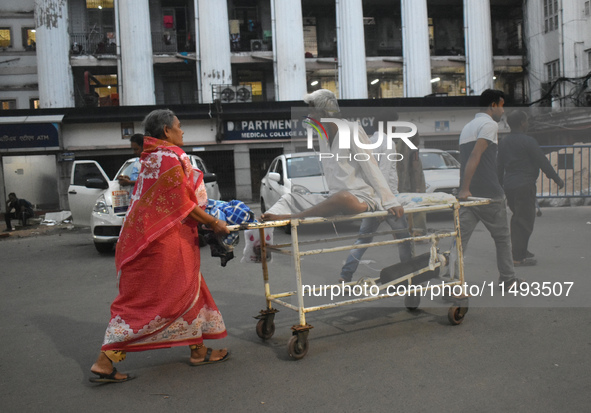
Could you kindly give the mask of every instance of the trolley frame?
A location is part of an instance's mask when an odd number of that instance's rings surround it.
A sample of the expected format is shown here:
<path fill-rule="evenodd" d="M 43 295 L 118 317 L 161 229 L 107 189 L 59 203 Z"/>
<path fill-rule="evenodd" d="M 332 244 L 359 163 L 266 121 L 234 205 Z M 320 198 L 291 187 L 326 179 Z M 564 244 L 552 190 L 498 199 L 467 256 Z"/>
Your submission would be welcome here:
<path fill-rule="evenodd" d="M 470 198 L 466 201 L 458 201 L 451 203 L 405 208 L 405 214 L 453 210 L 454 231 L 400 239 L 364 243 L 363 248 L 398 244 L 410 241 L 429 241 L 431 245 L 429 266 L 405 275 L 379 286 L 380 294 L 350 299 L 309 307 L 305 306 L 302 282 L 301 257 L 327 253 L 351 250 L 360 247 L 356 244 L 326 248 L 303 250 L 299 247 L 323 242 L 350 239 L 358 240 L 356 235 L 309 241 L 300 241 L 298 235 L 298 226 L 304 225 L 355 220 L 372 217 L 376 218 L 388 215 L 388 211 L 369 212 L 350 216 L 338 216 L 327 218 L 312 218 L 296 219 L 227 226 L 230 231 L 250 229 L 258 229 L 260 234 L 261 257 L 266 257 L 269 251 L 293 256 L 296 278 L 296 291 L 272 293 L 269 280 L 269 270 L 267 260 L 261 258 L 266 306 L 255 318 L 259 320 L 256 327 L 257 336 L 265 340 L 271 338 L 275 330 L 274 318 L 278 310 L 272 306 L 276 304 L 298 312 L 299 324 L 292 326 L 292 336 L 288 344 L 289 355 L 295 359 L 301 359 L 306 355 L 309 347 L 308 332 L 314 327 L 306 323 L 306 313 L 403 295 L 397 293 L 383 292 L 389 287 L 407 281 L 410 286 L 414 277 L 427 271 L 432 270 L 445 264 L 438 260 L 437 247 L 439 240 L 454 237 L 459 271 L 451 281 L 436 285 L 426 286 L 415 284 L 413 288 L 415 295 L 405 294 L 405 306 L 411 311 L 418 308 L 421 295 L 426 291 L 447 286 L 463 285 L 465 280 L 459 216 L 460 207 L 471 207 L 489 204 L 491 200 L 483 198 Z M 462 322 L 468 309 L 468 295 L 453 295 L 449 298 L 453 303 L 448 312 L 448 318 L 451 324 L 456 325 Z M 265 241 L 264 228 L 281 227 L 287 225 L 291 227 L 291 244 L 268 245 Z M 284 298 L 297 296 L 297 306 L 285 301 Z M 366 282 L 374 283 L 379 278 L 365 278 Z M 388 231 L 369 235 L 381 235 L 396 232 Z M 343 284 L 353 286 L 360 282 L 352 281 Z M 315 292 L 321 287 L 313 287 Z"/>

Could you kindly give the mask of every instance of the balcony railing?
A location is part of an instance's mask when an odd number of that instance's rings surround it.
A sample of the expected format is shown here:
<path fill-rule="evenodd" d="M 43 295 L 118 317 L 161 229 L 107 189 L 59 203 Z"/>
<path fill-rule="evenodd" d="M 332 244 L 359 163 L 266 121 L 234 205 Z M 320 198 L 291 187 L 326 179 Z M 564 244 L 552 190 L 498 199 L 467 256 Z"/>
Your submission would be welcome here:
<path fill-rule="evenodd" d="M 157 32 L 152 32 L 152 47 L 154 53 L 166 53 L 189 52 L 195 52 L 195 48 L 194 35 L 189 33 L 179 32 L 172 30 L 171 31 Z"/>
<path fill-rule="evenodd" d="M 102 55 L 109 54 L 116 55 L 116 47 L 112 31 L 108 33 L 103 33 L 99 31 L 95 31 L 88 33 L 70 33 L 70 50 L 72 55 Z"/>
<path fill-rule="evenodd" d="M 70 50 L 72 55 L 93 55 L 116 54 L 116 46 L 113 33 L 104 33 L 97 31 L 89 33 L 74 33 L 70 34 Z M 194 36 L 190 34 L 173 31 L 166 32 L 152 32 L 152 41 L 153 53 L 166 53 L 189 52 L 195 52 Z"/>

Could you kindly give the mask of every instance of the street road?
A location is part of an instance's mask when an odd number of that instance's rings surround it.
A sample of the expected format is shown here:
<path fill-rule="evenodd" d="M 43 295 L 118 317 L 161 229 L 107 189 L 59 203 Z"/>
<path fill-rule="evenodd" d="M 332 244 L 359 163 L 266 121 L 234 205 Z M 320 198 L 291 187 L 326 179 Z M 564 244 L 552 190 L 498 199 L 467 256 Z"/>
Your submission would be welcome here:
<path fill-rule="evenodd" d="M 64 231 L 60 234 L 0 240 L 1 273 L 0 278 L 0 411 L 5 412 L 212 412 L 393 412 L 533 412 L 588 411 L 591 400 L 591 313 L 589 302 L 571 301 L 566 297 L 507 297 L 490 305 L 475 300 L 461 326 L 451 326 L 446 318 L 448 305 L 437 299 L 412 313 L 405 309 L 399 297 L 368 304 L 344 307 L 308 314 L 307 321 L 314 326 L 310 333 L 310 350 L 306 357 L 296 362 L 288 357 L 286 345 L 291 335 L 290 327 L 298 322 L 296 313 L 281 306 L 275 319 L 276 333 L 265 343 L 255 334 L 255 316 L 265 306 L 260 265 L 240 263 L 244 239 L 236 250 L 237 257 L 222 269 L 217 258 L 209 257 L 208 247 L 202 249 L 202 271 L 225 320 L 229 335 L 225 340 L 205 344 L 228 347 L 233 355 L 227 363 L 197 367 L 188 366 L 188 348 L 178 348 L 129 354 L 126 361 L 118 365 L 118 370 L 139 376 L 129 383 L 98 386 L 88 382 L 90 367 L 98 353 L 109 316 L 109 306 L 116 294 L 114 254 L 100 255 L 94 250 L 88 230 Z M 530 249 L 540 261 L 536 267 L 517 268 L 518 275 L 530 281 L 574 282 L 576 293 L 589 297 L 589 269 L 591 262 L 591 207 L 543 208 L 543 216 L 537 219 Z M 471 239 L 465 262 L 466 280 L 478 284 L 497 280 L 493 240 L 481 224 Z M 336 282 L 345 252 L 332 261 L 304 260 L 308 284 L 327 284 Z M 272 291 L 288 291 L 295 285 L 294 272 L 288 257 L 275 255 L 270 267 Z M 397 254 L 379 254 L 369 251 L 355 276 L 375 275 L 375 269 L 397 261 Z M 449 221 L 430 221 L 429 227 L 450 228 Z M 277 229 L 275 243 L 290 239 Z M 354 225 L 336 227 L 339 232 L 355 231 Z M 325 226 L 322 236 L 335 230 Z"/>

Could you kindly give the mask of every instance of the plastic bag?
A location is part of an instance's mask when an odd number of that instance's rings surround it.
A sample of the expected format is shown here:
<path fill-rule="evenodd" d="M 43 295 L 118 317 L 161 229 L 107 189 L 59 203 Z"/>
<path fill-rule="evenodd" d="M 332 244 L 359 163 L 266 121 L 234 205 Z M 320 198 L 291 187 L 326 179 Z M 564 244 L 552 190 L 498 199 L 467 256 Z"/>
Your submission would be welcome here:
<path fill-rule="evenodd" d="M 259 228 L 254 230 L 244 230 L 245 246 L 241 262 L 246 263 L 261 263 L 261 250 L 260 245 L 261 245 Z M 264 228 L 265 244 L 273 244 L 273 228 Z M 271 252 L 267 250 L 266 258 L 267 262 L 272 262 L 272 257 Z"/>

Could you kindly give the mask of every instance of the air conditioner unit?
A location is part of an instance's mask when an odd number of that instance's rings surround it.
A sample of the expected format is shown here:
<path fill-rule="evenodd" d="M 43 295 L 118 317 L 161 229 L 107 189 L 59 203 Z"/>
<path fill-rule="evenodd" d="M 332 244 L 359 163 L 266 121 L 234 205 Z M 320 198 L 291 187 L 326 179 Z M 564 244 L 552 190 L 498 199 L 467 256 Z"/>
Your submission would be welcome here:
<path fill-rule="evenodd" d="M 250 85 L 241 85 L 236 87 L 236 102 L 243 103 L 248 102 L 252 102 L 252 86 Z"/>
<path fill-rule="evenodd" d="M 261 39 L 252 39 L 250 42 L 251 47 L 251 51 L 267 51 L 268 49 L 267 44 Z"/>
<path fill-rule="evenodd" d="M 214 85 L 214 98 L 219 100 L 223 103 L 236 103 L 236 87 L 231 85 Z"/>

